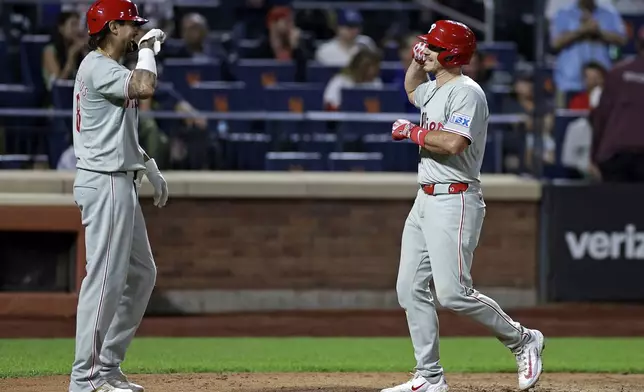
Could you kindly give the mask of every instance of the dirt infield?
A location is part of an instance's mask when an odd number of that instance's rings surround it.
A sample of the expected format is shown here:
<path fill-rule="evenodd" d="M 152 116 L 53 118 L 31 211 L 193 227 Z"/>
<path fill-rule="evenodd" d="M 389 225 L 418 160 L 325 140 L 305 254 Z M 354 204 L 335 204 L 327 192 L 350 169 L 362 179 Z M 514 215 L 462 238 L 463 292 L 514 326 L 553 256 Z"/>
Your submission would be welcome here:
<path fill-rule="evenodd" d="M 271 391 L 290 392 L 371 392 L 406 381 L 409 376 L 404 374 L 374 373 L 264 373 L 262 374 L 245 374 L 141 375 L 132 378 L 145 386 L 147 392 L 164 391 L 183 392 L 206 391 L 212 392 L 223 391 L 267 392 Z M 610 391 L 631 392 L 644 391 L 644 375 L 559 374 L 549 374 L 545 373 L 534 392 L 599 392 Z M 516 391 L 516 376 L 512 374 L 447 374 L 451 392 L 507 392 Z M 16 392 L 51 391 L 61 391 L 67 389 L 68 377 L 64 376 L 21 379 L 0 380 L 0 390 Z"/>
<path fill-rule="evenodd" d="M 403 311 L 294 311 L 290 312 L 256 313 L 237 313 L 200 316 L 146 317 L 136 336 L 408 336 L 406 320 Z M 529 327 L 539 329 L 548 336 L 644 336 L 644 306 L 626 305 L 608 305 L 572 304 L 568 305 L 553 305 L 541 308 L 509 310 L 509 314 L 516 320 Z M 0 318 L 0 338 L 33 337 L 74 337 L 75 318 L 50 318 L 16 319 Z M 472 320 L 447 311 L 439 311 L 441 336 L 489 336 L 489 332 Z"/>

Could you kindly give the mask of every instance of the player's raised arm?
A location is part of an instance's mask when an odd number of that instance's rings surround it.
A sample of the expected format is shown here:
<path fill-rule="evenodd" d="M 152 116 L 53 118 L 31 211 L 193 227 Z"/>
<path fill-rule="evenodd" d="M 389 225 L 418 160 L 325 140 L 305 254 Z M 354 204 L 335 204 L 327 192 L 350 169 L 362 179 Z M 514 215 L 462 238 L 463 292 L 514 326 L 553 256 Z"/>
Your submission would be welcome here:
<path fill-rule="evenodd" d="M 405 76 L 404 85 L 409 101 L 416 106 L 421 106 L 415 102 L 416 89 L 422 84 L 428 81 L 427 74 L 423 69 L 423 65 L 425 61 L 425 54 L 426 44 L 423 42 L 419 42 L 412 48 L 413 56 L 413 60 L 407 70 Z"/>
<path fill-rule="evenodd" d="M 161 43 L 165 40 L 165 34 L 160 29 L 152 29 L 142 37 L 139 42 L 138 61 L 135 68 L 132 72 L 128 87 L 128 99 L 147 99 L 153 96 L 156 86 L 157 74 L 156 61 L 155 56 L 160 50 Z"/>

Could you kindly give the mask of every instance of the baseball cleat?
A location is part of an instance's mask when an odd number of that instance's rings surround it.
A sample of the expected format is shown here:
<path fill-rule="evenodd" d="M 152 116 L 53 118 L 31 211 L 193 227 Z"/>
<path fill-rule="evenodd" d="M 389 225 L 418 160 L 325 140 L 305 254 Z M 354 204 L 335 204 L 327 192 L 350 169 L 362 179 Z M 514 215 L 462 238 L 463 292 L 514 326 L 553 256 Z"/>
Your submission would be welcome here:
<path fill-rule="evenodd" d="M 120 374 L 112 378 L 106 379 L 107 383 L 114 387 L 119 389 L 130 390 L 133 392 L 144 392 L 144 387 L 129 381 L 125 375 Z"/>
<path fill-rule="evenodd" d="M 543 369 L 542 362 L 542 353 L 545 347 L 544 336 L 539 330 L 528 330 L 530 336 L 527 342 L 517 351 L 515 353 L 518 369 L 519 390 L 527 390 L 535 386 L 538 381 Z"/>
<path fill-rule="evenodd" d="M 449 389 L 446 381 L 444 376 L 441 376 L 438 382 L 434 384 L 432 384 L 424 377 L 420 375 L 415 375 L 411 380 L 403 384 L 389 388 L 381 390 L 381 392 L 447 392 Z"/>
<path fill-rule="evenodd" d="M 133 392 L 133 390 L 128 388 L 126 389 L 114 387 L 114 386 L 106 382 L 106 383 L 102 385 L 98 388 L 93 391 L 94 392 Z"/>

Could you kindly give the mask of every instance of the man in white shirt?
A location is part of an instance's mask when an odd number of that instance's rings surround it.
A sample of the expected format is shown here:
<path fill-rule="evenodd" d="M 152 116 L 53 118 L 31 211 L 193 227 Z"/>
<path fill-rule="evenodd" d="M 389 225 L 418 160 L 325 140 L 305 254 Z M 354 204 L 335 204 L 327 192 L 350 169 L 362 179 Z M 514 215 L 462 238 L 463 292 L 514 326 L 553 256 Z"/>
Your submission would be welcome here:
<path fill-rule="evenodd" d="M 315 60 L 323 65 L 343 67 L 349 64 L 350 60 L 363 46 L 376 50 L 375 42 L 369 37 L 365 35 L 361 35 L 362 17 L 360 13 L 355 10 L 345 9 L 338 12 L 337 26 L 335 38 L 322 44 L 317 50 L 315 56 Z"/>

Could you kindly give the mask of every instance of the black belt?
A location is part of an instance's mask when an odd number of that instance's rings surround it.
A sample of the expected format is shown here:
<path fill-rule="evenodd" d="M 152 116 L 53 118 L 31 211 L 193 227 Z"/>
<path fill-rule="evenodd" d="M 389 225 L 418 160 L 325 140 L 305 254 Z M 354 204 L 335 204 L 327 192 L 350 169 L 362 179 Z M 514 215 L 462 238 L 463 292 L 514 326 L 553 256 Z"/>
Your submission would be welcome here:
<path fill-rule="evenodd" d="M 138 173 L 143 170 L 142 169 L 138 170 L 122 171 L 117 171 L 111 172 L 94 170 L 90 169 L 82 168 L 77 168 L 80 170 L 97 173 L 102 174 L 110 175 L 111 174 L 116 174 L 116 173 L 128 175 L 130 173 L 132 173 L 135 179 L 138 178 Z"/>

